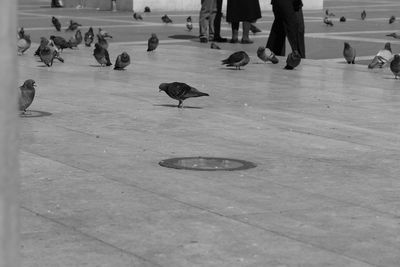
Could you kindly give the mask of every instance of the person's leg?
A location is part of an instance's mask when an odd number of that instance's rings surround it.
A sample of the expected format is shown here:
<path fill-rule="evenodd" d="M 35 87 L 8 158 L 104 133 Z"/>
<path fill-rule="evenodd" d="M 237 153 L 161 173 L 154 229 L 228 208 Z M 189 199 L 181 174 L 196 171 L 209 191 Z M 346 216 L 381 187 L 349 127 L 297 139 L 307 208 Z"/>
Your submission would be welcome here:
<path fill-rule="evenodd" d="M 237 43 L 238 41 L 238 31 L 240 22 L 231 22 L 232 34 L 232 40 L 231 38 L 230 43 Z"/>
<path fill-rule="evenodd" d="M 306 57 L 305 46 L 305 41 L 304 37 L 305 33 L 304 19 L 302 10 L 301 8 L 296 12 L 298 24 L 298 45 L 297 49 L 302 59 Z"/>
<path fill-rule="evenodd" d="M 243 21 L 242 24 L 243 30 L 241 43 L 245 44 L 249 44 L 254 42 L 251 40 L 250 41 L 249 35 L 251 24 L 251 23 L 247 21 Z"/>
<path fill-rule="evenodd" d="M 226 42 L 227 40 L 226 38 L 222 38 L 220 32 L 221 28 L 222 10 L 222 6 L 223 0 L 216 0 L 216 4 L 217 10 L 216 15 L 214 21 L 214 41 L 219 42 Z"/>
<path fill-rule="evenodd" d="M 213 0 L 201 0 L 201 7 L 199 17 L 199 37 L 201 42 L 207 42 L 208 40 L 207 34 L 208 28 L 208 20 L 211 12 L 211 8 L 210 4 L 211 4 Z"/>
<path fill-rule="evenodd" d="M 211 9 L 210 10 L 210 14 L 208 19 L 209 29 L 209 40 L 211 40 L 212 41 L 214 39 L 215 33 L 214 25 L 215 19 L 217 12 L 217 4 L 216 0 L 212 0 L 210 5 Z"/>
<path fill-rule="evenodd" d="M 274 6 L 275 7 L 276 7 L 277 12 L 282 21 L 284 27 L 283 27 L 287 37 L 292 50 L 293 51 L 298 51 L 299 44 L 298 37 L 298 21 L 296 13 L 294 9 L 293 2 L 294 1 L 288 0 L 281 0 L 276 2 Z"/>
<path fill-rule="evenodd" d="M 270 49 L 275 55 L 284 56 L 285 56 L 285 42 L 286 36 L 282 19 L 280 15 L 279 10 L 278 11 L 274 5 L 273 7 L 274 19 L 266 46 L 266 48 Z"/>

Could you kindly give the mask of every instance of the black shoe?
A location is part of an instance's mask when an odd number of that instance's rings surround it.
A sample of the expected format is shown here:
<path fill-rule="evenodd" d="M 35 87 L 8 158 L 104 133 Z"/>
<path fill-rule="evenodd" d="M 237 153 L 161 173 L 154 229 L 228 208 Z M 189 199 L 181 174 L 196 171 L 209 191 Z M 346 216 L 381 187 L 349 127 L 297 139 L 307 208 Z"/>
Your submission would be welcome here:
<path fill-rule="evenodd" d="M 233 43 L 237 43 L 240 41 L 237 39 L 232 39 L 228 42 Z"/>
<path fill-rule="evenodd" d="M 216 42 L 224 43 L 228 41 L 227 38 L 223 38 L 220 36 L 216 37 L 215 38 L 214 36 L 213 41 Z"/>

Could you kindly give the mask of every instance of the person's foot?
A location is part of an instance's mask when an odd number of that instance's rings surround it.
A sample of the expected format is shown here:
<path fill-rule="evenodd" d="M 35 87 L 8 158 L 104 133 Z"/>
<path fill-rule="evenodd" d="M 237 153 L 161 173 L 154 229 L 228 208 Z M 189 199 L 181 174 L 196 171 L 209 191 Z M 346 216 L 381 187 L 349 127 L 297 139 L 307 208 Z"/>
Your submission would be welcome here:
<path fill-rule="evenodd" d="M 205 36 L 200 36 L 199 39 L 201 43 L 207 43 L 208 42 L 208 38 Z"/>
<path fill-rule="evenodd" d="M 254 43 L 252 40 L 248 39 L 243 39 L 242 37 L 241 42 L 243 44 L 250 44 Z"/>
<path fill-rule="evenodd" d="M 224 43 L 228 41 L 227 38 L 224 38 L 220 36 L 217 36 L 213 38 L 213 41 L 216 42 Z"/>
<path fill-rule="evenodd" d="M 240 41 L 236 38 L 231 39 L 229 42 L 232 43 L 237 43 Z"/>

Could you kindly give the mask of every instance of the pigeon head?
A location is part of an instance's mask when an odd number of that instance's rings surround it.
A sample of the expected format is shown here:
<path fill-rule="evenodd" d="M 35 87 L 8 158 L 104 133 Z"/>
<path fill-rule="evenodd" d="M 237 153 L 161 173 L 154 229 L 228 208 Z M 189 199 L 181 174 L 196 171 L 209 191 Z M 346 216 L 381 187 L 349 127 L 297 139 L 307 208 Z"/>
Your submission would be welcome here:
<path fill-rule="evenodd" d="M 186 20 L 188 21 L 186 22 L 192 22 L 192 19 L 190 15 L 189 18 L 188 16 Z"/>
<path fill-rule="evenodd" d="M 395 54 L 394 56 L 394 60 L 397 61 L 399 61 L 400 59 L 400 55 L 399 54 Z"/>
<path fill-rule="evenodd" d="M 161 83 L 159 86 L 159 90 L 160 88 L 159 92 L 164 91 L 168 88 L 168 83 Z"/>
<path fill-rule="evenodd" d="M 95 49 L 99 49 L 101 47 L 99 43 L 95 43 Z"/>
<path fill-rule="evenodd" d="M 154 32 L 153 34 L 152 32 L 151 37 L 156 37 L 157 39 L 157 36 Z"/>
<path fill-rule="evenodd" d="M 387 42 L 384 47 L 384 49 L 388 50 L 392 52 L 391 48 L 391 44 L 388 42 Z"/>
<path fill-rule="evenodd" d="M 123 52 L 121 55 L 121 57 L 122 61 L 126 61 L 129 60 L 129 56 L 127 52 Z"/>
<path fill-rule="evenodd" d="M 346 42 L 344 42 L 344 48 L 346 49 L 350 48 L 350 44 Z"/>
<path fill-rule="evenodd" d="M 52 34 L 49 38 L 52 40 L 56 39 L 55 38 L 54 34 L 53 36 Z"/>
<path fill-rule="evenodd" d="M 264 52 L 266 48 L 262 46 L 260 46 L 257 50 L 257 55 L 259 55 L 263 53 L 264 53 Z"/>
<path fill-rule="evenodd" d="M 25 81 L 23 85 L 24 87 L 32 89 L 35 85 L 36 87 L 35 81 L 33 79 L 29 79 Z"/>

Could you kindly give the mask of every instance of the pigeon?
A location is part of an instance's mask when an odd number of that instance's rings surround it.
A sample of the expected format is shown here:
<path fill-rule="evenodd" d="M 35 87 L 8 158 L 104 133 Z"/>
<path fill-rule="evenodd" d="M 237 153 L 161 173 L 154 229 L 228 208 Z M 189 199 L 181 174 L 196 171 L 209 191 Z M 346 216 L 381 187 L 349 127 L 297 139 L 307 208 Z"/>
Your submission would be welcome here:
<path fill-rule="evenodd" d="M 326 9 L 325 14 L 326 16 L 331 17 L 335 16 L 335 14 L 331 12 L 329 12 L 329 9 Z"/>
<path fill-rule="evenodd" d="M 61 24 L 59 20 L 55 17 L 53 15 L 52 19 L 52 23 L 56 29 L 57 31 L 61 31 Z"/>
<path fill-rule="evenodd" d="M 389 24 L 391 24 L 395 22 L 396 18 L 396 17 L 392 15 L 389 20 Z"/>
<path fill-rule="evenodd" d="M 39 56 L 41 51 L 45 47 L 49 44 L 49 40 L 48 39 L 44 37 L 40 37 L 40 44 L 38 48 L 37 49 L 34 54 L 35 56 Z"/>
<path fill-rule="evenodd" d="M 70 24 L 66 30 L 67 31 L 75 31 L 79 26 L 83 26 L 82 25 L 72 20 L 70 20 Z"/>
<path fill-rule="evenodd" d="M 123 54 L 118 55 L 114 66 L 114 70 L 122 70 L 130 64 L 130 56 L 125 52 L 121 53 Z"/>
<path fill-rule="evenodd" d="M 377 55 L 376 55 L 368 66 L 369 69 L 372 69 L 376 67 L 382 68 L 383 67 L 388 63 L 389 63 L 393 56 L 392 54 L 391 45 L 389 42 L 387 42 L 382 50 L 378 51 Z"/>
<path fill-rule="evenodd" d="M 334 25 L 331 19 L 330 21 L 328 18 L 329 17 L 325 17 L 323 20 L 324 23 L 328 26 L 333 26 Z"/>
<path fill-rule="evenodd" d="M 344 46 L 343 55 L 345 59 L 348 64 L 355 64 L 356 50 L 355 48 L 351 47 L 350 43 L 344 42 Z"/>
<path fill-rule="evenodd" d="M 112 64 L 110 61 L 109 54 L 107 50 L 108 49 L 103 48 L 100 44 L 96 43 L 95 45 L 95 49 L 94 50 L 93 55 L 98 63 L 102 66 L 104 65 L 107 66 L 111 66 Z"/>
<path fill-rule="evenodd" d="M 221 49 L 218 45 L 213 42 L 211 42 L 210 47 L 211 49 L 215 49 L 220 50 Z"/>
<path fill-rule="evenodd" d="M 177 107 L 180 108 L 184 107 L 183 106 L 183 101 L 188 98 L 205 96 L 209 96 L 209 94 L 201 92 L 195 88 L 187 84 L 179 82 L 173 82 L 171 83 L 161 83 L 159 86 L 159 92 L 164 91 L 167 95 L 173 99 L 178 100 L 179 102 Z"/>
<path fill-rule="evenodd" d="M 235 68 L 240 70 L 240 67 L 247 65 L 249 63 L 250 59 L 248 55 L 245 51 L 240 51 L 232 54 L 227 58 L 223 60 L 222 61 L 222 65 L 230 66 L 234 66 Z"/>
<path fill-rule="evenodd" d="M 109 34 L 107 34 L 109 33 L 101 28 L 100 29 L 99 27 L 98 32 L 103 38 L 114 38 Z"/>
<path fill-rule="evenodd" d="M 271 52 L 271 56 L 268 56 L 266 52 L 266 48 L 262 46 L 260 46 L 257 51 L 257 55 L 261 60 L 265 62 L 270 61 L 274 64 L 280 63 L 279 62 L 279 61 Z"/>
<path fill-rule="evenodd" d="M 256 26 L 254 24 L 250 23 L 250 31 L 254 34 L 261 32 L 261 29 L 260 29 Z"/>
<path fill-rule="evenodd" d="M 42 62 L 49 67 L 50 67 L 54 64 L 53 63 L 55 56 L 56 52 L 54 48 L 50 46 L 45 46 L 40 52 L 39 56 Z"/>
<path fill-rule="evenodd" d="M 21 55 L 30 48 L 31 44 L 31 42 L 30 35 L 26 34 L 25 33 L 23 28 L 21 28 L 21 29 L 18 33 L 19 38 L 17 41 L 17 51 L 19 55 Z"/>
<path fill-rule="evenodd" d="M 346 18 L 344 16 L 340 17 L 340 20 L 338 21 L 342 22 L 346 22 Z"/>
<path fill-rule="evenodd" d="M 93 29 L 91 26 L 88 31 L 89 32 L 86 32 L 84 36 L 85 46 L 90 47 L 92 43 L 94 40 L 94 34 Z"/>
<path fill-rule="evenodd" d="M 301 57 L 298 51 L 294 51 L 287 56 L 286 64 L 287 65 L 283 68 L 289 70 L 293 70 L 295 68 L 299 65 L 301 61 Z"/>
<path fill-rule="evenodd" d="M 144 9 L 145 14 L 146 13 L 150 13 L 151 11 L 150 7 L 146 6 Z"/>
<path fill-rule="evenodd" d="M 143 20 L 143 17 L 139 14 L 135 12 L 133 14 L 133 18 L 136 20 Z"/>
<path fill-rule="evenodd" d="M 191 31 L 193 29 L 192 20 L 191 16 L 189 16 L 188 18 L 187 16 L 186 23 L 186 28 L 189 30 L 187 31 Z"/>
<path fill-rule="evenodd" d="M 153 51 L 158 47 L 159 41 L 159 40 L 156 34 L 154 33 L 152 33 L 150 38 L 148 40 L 148 47 L 147 52 L 149 52 Z"/>
<path fill-rule="evenodd" d="M 97 36 L 98 42 L 97 42 L 102 48 L 107 49 L 108 49 L 108 43 L 106 39 L 100 34 L 97 34 Z"/>
<path fill-rule="evenodd" d="M 57 36 L 51 35 L 50 38 L 54 43 L 56 47 L 62 51 L 63 49 L 68 48 L 72 49 L 71 43 L 66 41 L 63 37 L 59 36 Z"/>
<path fill-rule="evenodd" d="M 393 59 L 390 64 L 390 69 L 395 76 L 395 78 L 396 80 L 399 75 L 400 77 L 400 56 L 399 54 L 395 54 Z"/>
<path fill-rule="evenodd" d="M 166 13 L 165 15 L 161 17 L 162 21 L 167 24 L 169 23 L 173 23 L 173 22 L 167 15 Z"/>
<path fill-rule="evenodd" d="M 34 80 L 30 79 L 27 79 L 19 89 L 20 89 L 18 102 L 19 106 L 19 110 L 23 113 L 25 113 L 27 108 L 31 105 L 35 96 L 35 88 L 36 84 Z"/>
<path fill-rule="evenodd" d="M 75 34 L 75 36 L 71 37 L 68 42 L 71 44 L 71 47 L 78 47 L 78 46 L 82 41 L 82 35 L 80 29 L 78 29 Z"/>
<path fill-rule="evenodd" d="M 83 39 L 82 34 L 80 29 L 78 29 L 75 34 L 75 40 L 76 40 L 78 45 L 81 44 Z"/>
<path fill-rule="evenodd" d="M 390 36 L 396 39 L 400 39 L 400 35 L 399 35 L 396 33 L 391 33 L 385 36 Z"/>
<path fill-rule="evenodd" d="M 361 19 L 364 20 L 365 20 L 366 16 L 366 12 L 364 9 L 361 14 Z"/>

